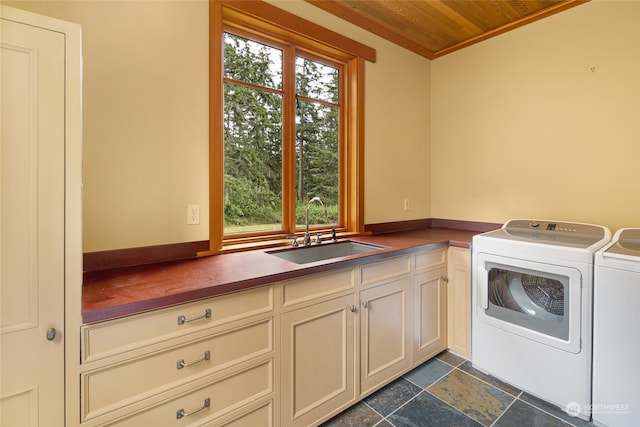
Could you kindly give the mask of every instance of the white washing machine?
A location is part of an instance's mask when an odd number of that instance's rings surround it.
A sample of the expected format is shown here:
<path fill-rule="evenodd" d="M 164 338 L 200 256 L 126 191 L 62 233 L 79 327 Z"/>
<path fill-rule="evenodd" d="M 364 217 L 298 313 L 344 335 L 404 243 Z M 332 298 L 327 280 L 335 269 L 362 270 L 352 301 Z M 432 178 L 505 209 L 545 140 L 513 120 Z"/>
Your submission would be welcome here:
<path fill-rule="evenodd" d="M 636 427 L 640 425 L 640 370 L 636 364 L 640 353 L 640 229 L 625 228 L 617 231 L 611 243 L 596 253 L 594 275 L 594 338 L 592 418 L 595 424 L 611 427 Z"/>
<path fill-rule="evenodd" d="M 595 225 L 552 221 L 511 220 L 498 230 L 475 236 L 472 245 L 473 285 L 472 322 L 472 362 L 474 367 L 514 385 L 565 410 L 571 415 L 586 419 L 590 419 L 592 358 L 592 302 L 594 254 L 612 239 L 610 231 L 605 227 Z"/>

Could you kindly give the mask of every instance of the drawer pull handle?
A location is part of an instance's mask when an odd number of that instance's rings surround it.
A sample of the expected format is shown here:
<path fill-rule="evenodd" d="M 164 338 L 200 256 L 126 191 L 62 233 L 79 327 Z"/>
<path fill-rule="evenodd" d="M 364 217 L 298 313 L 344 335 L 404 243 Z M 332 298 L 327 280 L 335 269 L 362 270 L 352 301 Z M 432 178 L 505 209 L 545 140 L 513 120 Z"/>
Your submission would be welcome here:
<path fill-rule="evenodd" d="M 202 316 L 192 318 L 188 319 L 183 315 L 178 316 L 177 321 L 178 325 L 180 325 L 194 321 L 206 318 L 211 318 L 211 309 L 207 308 Z"/>
<path fill-rule="evenodd" d="M 193 415 L 205 409 L 206 408 L 210 407 L 210 398 L 206 398 L 204 401 L 203 406 L 197 409 L 190 412 L 187 412 L 183 409 L 179 409 L 176 413 L 176 418 L 179 419 Z"/>
<path fill-rule="evenodd" d="M 190 362 L 185 362 L 184 359 L 181 359 L 176 362 L 177 368 L 177 369 L 181 369 L 185 367 L 187 367 L 200 363 L 204 361 L 210 360 L 210 351 L 205 351 L 203 358 Z"/>

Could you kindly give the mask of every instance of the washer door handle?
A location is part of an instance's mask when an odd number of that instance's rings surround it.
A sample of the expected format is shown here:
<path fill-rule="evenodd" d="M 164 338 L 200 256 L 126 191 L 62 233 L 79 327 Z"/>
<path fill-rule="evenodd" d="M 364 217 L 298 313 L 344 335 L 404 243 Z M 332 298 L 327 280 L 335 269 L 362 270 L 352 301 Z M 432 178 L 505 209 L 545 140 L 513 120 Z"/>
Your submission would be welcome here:
<path fill-rule="evenodd" d="M 478 297 L 480 308 L 484 310 L 488 309 L 488 271 L 483 267 L 479 267 L 479 278 L 478 283 L 479 285 L 477 291 L 479 293 Z"/>

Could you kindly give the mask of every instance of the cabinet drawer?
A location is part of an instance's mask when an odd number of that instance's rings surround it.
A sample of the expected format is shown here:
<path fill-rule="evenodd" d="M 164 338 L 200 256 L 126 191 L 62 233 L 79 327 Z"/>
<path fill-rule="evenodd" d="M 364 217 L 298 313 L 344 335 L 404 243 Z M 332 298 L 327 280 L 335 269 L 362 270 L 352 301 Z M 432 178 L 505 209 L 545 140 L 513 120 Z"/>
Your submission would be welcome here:
<path fill-rule="evenodd" d="M 131 316 L 121 319 L 83 326 L 81 330 L 82 336 L 82 362 L 84 363 L 117 354 L 209 328 L 215 326 L 273 310 L 273 286 L 266 286 L 216 297 L 205 300 L 147 313 Z M 180 322 L 183 315 L 186 322 Z M 207 312 L 211 313 L 208 317 L 204 317 Z M 201 317 L 200 319 L 189 321 Z"/>
<path fill-rule="evenodd" d="M 410 273 L 411 269 L 411 256 L 403 256 L 387 260 L 363 265 L 361 268 L 361 285 L 367 285 L 376 282 L 378 282 L 399 276 Z"/>
<path fill-rule="evenodd" d="M 204 385 L 175 398 L 162 402 L 157 405 L 128 417 L 107 425 L 119 427 L 162 426 L 172 426 L 199 425 L 219 417 L 265 396 L 273 392 L 273 360 L 269 360 L 214 382 L 208 382 Z M 178 414 L 183 411 L 192 415 L 179 417 Z M 204 405 L 208 398 L 208 406 Z"/>
<path fill-rule="evenodd" d="M 85 397 L 82 412 L 83 420 L 87 420 L 162 392 L 253 358 L 273 351 L 273 320 L 269 318 L 255 323 L 184 345 L 175 347 L 140 358 L 81 374 L 81 386 Z M 179 367 L 180 360 L 193 365 Z"/>
<path fill-rule="evenodd" d="M 441 248 L 415 254 L 415 270 L 419 271 L 439 267 L 446 263 L 446 248 Z"/>
<path fill-rule="evenodd" d="M 275 425 L 274 418 L 274 402 L 272 398 L 247 405 L 247 407 L 218 419 L 201 425 L 203 427 L 272 427 Z"/>
<path fill-rule="evenodd" d="M 282 306 L 284 307 L 318 298 L 354 288 L 354 269 L 341 270 L 307 276 L 299 279 L 294 279 L 283 282 L 282 291 Z"/>

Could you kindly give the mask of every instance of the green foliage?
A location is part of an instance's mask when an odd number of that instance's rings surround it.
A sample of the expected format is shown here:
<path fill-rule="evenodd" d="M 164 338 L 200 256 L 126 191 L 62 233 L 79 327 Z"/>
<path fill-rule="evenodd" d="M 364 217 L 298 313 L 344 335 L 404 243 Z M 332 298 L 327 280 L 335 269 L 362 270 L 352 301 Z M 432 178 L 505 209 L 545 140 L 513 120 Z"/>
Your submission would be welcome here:
<path fill-rule="evenodd" d="M 257 223 L 264 224 L 279 223 L 281 214 L 281 200 L 266 188 L 261 191 L 254 188 L 252 183 L 245 179 L 225 175 L 225 201 L 224 205 L 225 219 L 225 225 L 232 226 L 238 226 L 249 225 Z"/>
<path fill-rule="evenodd" d="M 333 224 L 337 223 L 339 218 L 337 205 L 327 205 L 327 213 L 326 218 L 324 210 L 320 204 L 314 202 L 314 203 L 309 206 L 309 225 L 318 224 Z M 308 203 L 298 203 L 296 207 L 296 224 L 303 225 L 305 224 L 305 210 Z"/>

